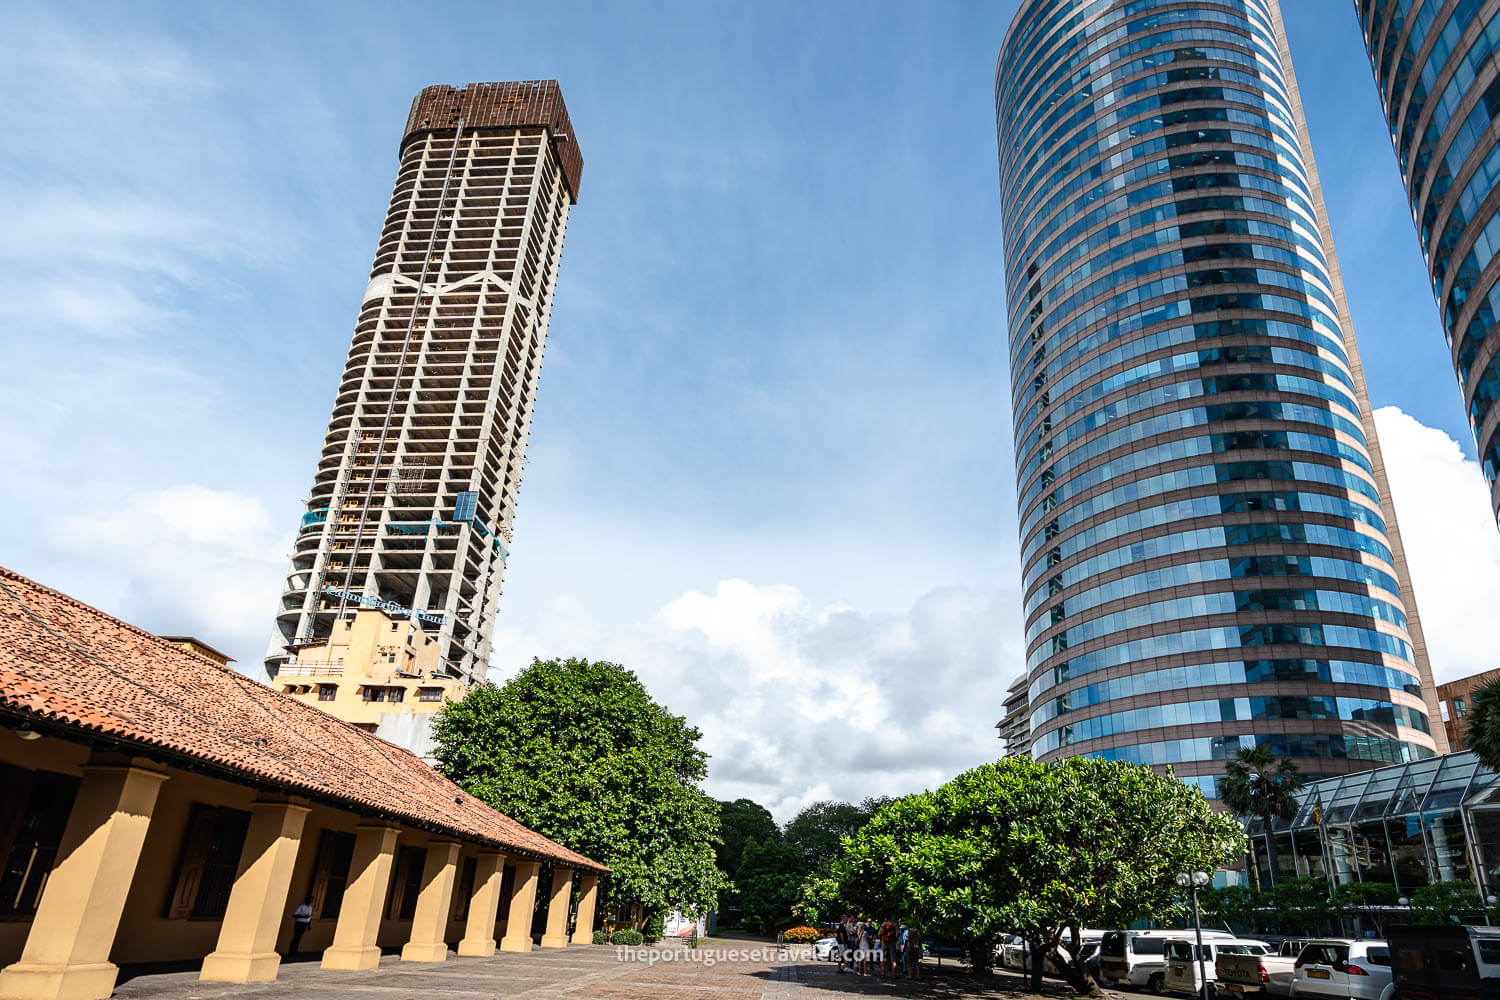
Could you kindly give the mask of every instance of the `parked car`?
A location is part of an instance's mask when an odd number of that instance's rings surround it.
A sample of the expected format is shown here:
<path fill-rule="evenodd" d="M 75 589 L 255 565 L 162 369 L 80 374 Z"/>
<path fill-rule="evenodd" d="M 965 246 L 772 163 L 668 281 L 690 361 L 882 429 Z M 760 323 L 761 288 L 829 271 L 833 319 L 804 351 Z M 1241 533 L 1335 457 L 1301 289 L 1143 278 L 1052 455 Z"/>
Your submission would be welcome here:
<path fill-rule="evenodd" d="M 837 961 L 837 942 L 835 938 L 829 937 L 817 940 L 813 945 L 813 955 L 815 960 L 826 961 Z"/>
<path fill-rule="evenodd" d="M 1251 996 L 1286 997 L 1290 995 L 1295 969 L 1295 960 L 1305 941 L 1286 941 L 1275 950 L 1264 953 L 1233 953 L 1221 950 L 1216 956 L 1214 978 L 1218 991 L 1234 997 Z"/>
<path fill-rule="evenodd" d="M 1015 971 L 1024 971 L 1029 968 L 1029 946 L 1021 936 L 1007 935 L 996 948 L 996 959 L 1002 967 Z M 1099 944 L 1105 932 L 1086 928 L 1080 930 L 1080 950 L 1086 963 L 1092 959 L 1092 969 L 1097 978 L 1097 953 Z M 1050 956 L 1046 962 L 1044 970 L 1047 975 L 1058 976 L 1062 973 Z M 1065 942 L 1058 948 L 1065 957 L 1071 957 Z M 1067 934 L 1063 934 L 1066 943 Z"/>
<path fill-rule="evenodd" d="M 1168 993 L 1197 996 L 1205 992 L 1200 977 L 1199 956 L 1196 952 L 1201 948 L 1202 974 L 1207 979 L 1209 995 L 1215 995 L 1216 981 L 1216 960 L 1221 955 L 1268 956 L 1271 948 L 1265 942 L 1246 939 L 1205 939 L 1200 947 L 1191 939 L 1183 937 L 1168 940 L 1165 951 L 1165 989 Z"/>
<path fill-rule="evenodd" d="M 1116 930 L 1104 932 L 1099 951 L 1099 968 L 1101 981 L 1105 984 L 1143 988 L 1159 995 L 1165 991 L 1165 947 L 1168 940 L 1182 937 L 1183 930 L 1158 930 L 1148 931 Z M 1222 932 L 1203 931 L 1204 941 L 1232 940 L 1235 936 Z"/>
<path fill-rule="evenodd" d="M 1444 926 L 1395 926 L 1387 928 L 1396 1000 L 1493 1000 L 1500 997 L 1500 927 Z"/>
<path fill-rule="evenodd" d="M 962 947 L 955 944 L 941 943 L 928 941 L 924 943 L 924 954 L 928 957 L 938 959 L 950 959 L 958 961 L 967 961 L 967 951 Z"/>
<path fill-rule="evenodd" d="M 1390 950 L 1385 940 L 1371 939 L 1330 939 L 1312 940 L 1305 945 L 1295 962 L 1292 996 L 1299 998 L 1319 997 L 1346 1000 L 1392 1000 L 1395 990 L 1392 974 Z"/>

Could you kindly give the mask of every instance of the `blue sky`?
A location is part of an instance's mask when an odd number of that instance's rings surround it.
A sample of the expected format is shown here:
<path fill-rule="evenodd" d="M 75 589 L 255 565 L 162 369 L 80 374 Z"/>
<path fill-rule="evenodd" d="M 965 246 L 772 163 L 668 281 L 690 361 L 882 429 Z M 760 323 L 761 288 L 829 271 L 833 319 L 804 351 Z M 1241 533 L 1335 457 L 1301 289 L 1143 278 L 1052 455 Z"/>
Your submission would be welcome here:
<path fill-rule="evenodd" d="M 404 4 L 11 4 L 0 10 L 0 300 L 8 366 L 0 376 L 1 562 L 155 631 L 192 631 L 256 667 L 392 182 L 406 106 L 422 85 L 546 77 L 560 80 L 585 160 L 581 197 L 570 220 L 495 649 L 498 677 L 539 655 L 585 653 L 628 661 L 668 703 L 703 723 L 719 793 L 755 795 L 785 811 L 812 797 L 910 790 L 993 753 L 1000 694 L 1020 663 L 1016 538 L 992 90 L 995 57 L 1014 3 L 447 4 L 441 16 Z M 1393 427 L 1387 447 L 1410 546 L 1439 517 L 1417 584 L 1444 674 L 1494 665 L 1468 636 L 1433 626 L 1490 596 L 1500 555 L 1471 460 L 1473 452 L 1350 3 L 1288 3 L 1293 48 L 1374 402 Z"/>

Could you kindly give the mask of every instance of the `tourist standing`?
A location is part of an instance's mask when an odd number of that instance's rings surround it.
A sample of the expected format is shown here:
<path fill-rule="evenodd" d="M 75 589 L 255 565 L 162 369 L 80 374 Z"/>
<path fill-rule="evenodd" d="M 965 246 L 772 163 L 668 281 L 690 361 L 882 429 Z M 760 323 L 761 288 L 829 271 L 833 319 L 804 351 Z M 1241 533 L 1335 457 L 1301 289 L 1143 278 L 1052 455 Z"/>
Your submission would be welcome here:
<path fill-rule="evenodd" d="M 293 916 L 294 920 L 289 950 L 289 956 L 298 956 L 301 940 L 309 927 L 312 917 L 311 898 L 307 897 L 294 910 Z"/>
<path fill-rule="evenodd" d="M 919 927 L 914 924 L 908 930 L 906 951 L 908 967 L 908 975 L 912 980 L 920 979 L 920 967 L 922 956 L 922 934 Z"/>

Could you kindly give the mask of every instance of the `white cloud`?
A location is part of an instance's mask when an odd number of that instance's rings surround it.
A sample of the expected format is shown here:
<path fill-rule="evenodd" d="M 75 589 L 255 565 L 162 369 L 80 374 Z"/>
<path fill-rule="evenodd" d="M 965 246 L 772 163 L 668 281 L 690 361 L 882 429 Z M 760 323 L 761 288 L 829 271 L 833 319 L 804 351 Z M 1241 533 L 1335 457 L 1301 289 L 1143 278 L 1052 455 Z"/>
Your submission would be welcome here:
<path fill-rule="evenodd" d="M 710 594 L 691 590 L 666 604 L 647 621 L 614 630 L 588 625 L 574 602 L 561 597 L 528 629 L 497 629 L 493 659 L 497 678 L 511 676 L 534 657 L 578 655 L 617 661 L 636 671 L 656 699 L 703 730 L 703 747 L 711 754 L 709 791 L 722 798 L 745 796 L 765 804 L 783 821 L 811 801 L 828 798 L 852 800 L 875 794 L 902 794 L 938 784 L 965 768 L 996 757 L 1000 749 L 994 729 L 1006 686 L 1019 668 L 1021 653 L 1014 593 L 988 594 L 958 587 L 933 590 L 898 613 L 864 613 L 842 602 L 816 606 L 797 587 L 724 580 Z"/>
<path fill-rule="evenodd" d="M 59 561 L 76 561 L 76 567 L 59 575 L 69 592 L 133 624 L 158 632 L 196 635 L 220 649 L 259 649 L 269 632 L 273 607 L 267 603 L 285 567 L 287 540 L 276 528 L 260 499 L 194 485 L 179 485 L 156 490 L 138 490 L 80 505 L 41 523 L 43 542 Z M 260 663 L 239 663 L 241 669 L 258 677 Z"/>
<path fill-rule="evenodd" d="M 1434 674 L 1439 683 L 1500 666 L 1494 632 L 1496 608 L 1500 606 L 1500 535 L 1491 512 L 1487 487 L 1477 463 L 1466 458 L 1460 445 L 1444 432 L 1427 426 L 1395 407 L 1383 407 L 1374 413 Z"/>

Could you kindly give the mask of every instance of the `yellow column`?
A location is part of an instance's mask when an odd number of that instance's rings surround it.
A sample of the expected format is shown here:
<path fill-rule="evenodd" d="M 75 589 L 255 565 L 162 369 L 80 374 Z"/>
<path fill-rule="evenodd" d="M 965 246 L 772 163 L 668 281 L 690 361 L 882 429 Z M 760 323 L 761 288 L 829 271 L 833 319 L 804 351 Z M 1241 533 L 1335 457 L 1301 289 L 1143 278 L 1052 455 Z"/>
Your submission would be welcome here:
<path fill-rule="evenodd" d="M 458 946 L 458 954 L 462 956 L 488 956 L 494 954 L 496 948 L 495 931 L 502 886 L 505 855 L 494 851 L 478 855 L 475 877 L 469 904 L 465 933 Z"/>
<path fill-rule="evenodd" d="M 402 961 L 441 962 L 448 957 L 446 931 L 456 876 L 457 861 L 461 845 L 453 841 L 436 840 L 428 843 L 420 891 L 414 915 L 410 939 L 401 952 Z"/>
<path fill-rule="evenodd" d="M 102 1000 L 113 992 L 118 969 L 108 961 L 161 784 L 166 775 L 155 768 L 120 758 L 95 756 L 86 768 L 20 960 L 0 972 L 0 996 L 10 1000 Z"/>
<path fill-rule="evenodd" d="M 546 926 L 541 941 L 542 947 L 564 947 L 568 944 L 567 921 L 571 900 L 574 870 L 560 866 L 554 866 Z"/>
<path fill-rule="evenodd" d="M 598 892 L 598 875 L 584 873 L 580 879 L 580 898 L 573 943 L 591 944 Z"/>
<path fill-rule="evenodd" d="M 280 958 L 275 946 L 287 911 L 288 895 L 308 807 L 282 798 L 260 798 L 252 804 L 252 815 L 215 951 L 205 957 L 199 979 L 241 983 L 270 981 L 276 979 Z"/>
<path fill-rule="evenodd" d="M 353 853 L 348 881 L 335 928 L 332 944 L 324 951 L 321 965 L 324 969 L 357 970 L 370 969 L 378 966 L 380 951 L 376 943 L 392 870 L 398 831 L 396 827 L 380 824 L 362 824 L 356 827 L 357 837 Z"/>
<path fill-rule="evenodd" d="M 514 864 L 516 872 L 509 905 L 506 932 L 499 944 L 501 951 L 524 952 L 532 951 L 531 929 L 539 878 L 539 862 L 518 861 Z"/>

